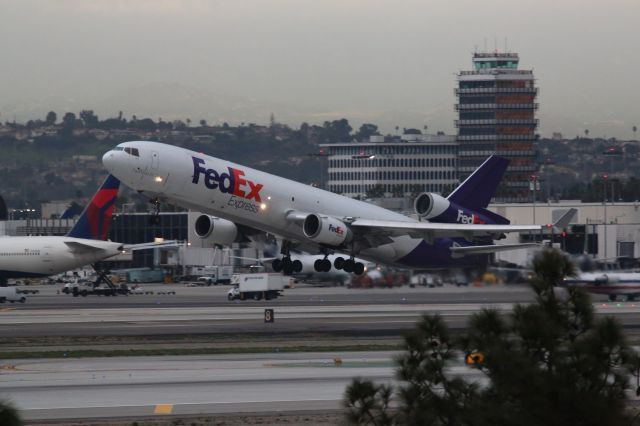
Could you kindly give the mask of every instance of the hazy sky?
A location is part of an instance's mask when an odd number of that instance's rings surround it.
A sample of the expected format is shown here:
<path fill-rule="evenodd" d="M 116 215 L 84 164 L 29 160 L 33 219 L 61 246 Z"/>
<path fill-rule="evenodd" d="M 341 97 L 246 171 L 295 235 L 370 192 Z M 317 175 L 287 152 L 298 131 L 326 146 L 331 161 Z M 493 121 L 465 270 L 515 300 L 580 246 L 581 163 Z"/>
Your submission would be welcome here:
<path fill-rule="evenodd" d="M 508 50 L 519 52 L 522 68 L 533 69 L 540 89 L 540 132 L 545 136 L 557 130 L 570 137 L 589 129 L 591 135 L 630 138 L 632 125 L 640 125 L 640 0 L 627 0 L 309 0 L 0 0 L 0 119 L 29 120 L 53 108 L 60 114 L 65 110 L 94 109 L 102 116 L 115 115 L 119 109 L 129 115 L 234 122 L 247 121 L 267 123 L 271 111 L 282 121 L 297 126 L 304 120 L 313 123 L 344 116 L 355 125 L 367 120 L 381 125 L 385 131 L 393 131 L 393 126 L 428 128 L 453 133 L 455 72 L 470 68 L 473 49 L 504 49 L 506 37 Z"/>

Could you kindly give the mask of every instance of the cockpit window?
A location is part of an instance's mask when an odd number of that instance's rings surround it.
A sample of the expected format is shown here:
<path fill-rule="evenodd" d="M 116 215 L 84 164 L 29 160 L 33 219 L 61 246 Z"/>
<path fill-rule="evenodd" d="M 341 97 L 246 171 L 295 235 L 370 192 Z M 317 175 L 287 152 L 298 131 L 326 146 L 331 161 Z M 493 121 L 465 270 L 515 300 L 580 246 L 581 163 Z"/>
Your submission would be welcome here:
<path fill-rule="evenodd" d="M 113 149 L 116 151 L 123 151 L 124 149 L 124 147 L 118 146 L 117 146 Z"/>
<path fill-rule="evenodd" d="M 124 147 L 124 151 L 127 153 L 134 156 L 139 157 L 139 152 L 137 148 Z"/>

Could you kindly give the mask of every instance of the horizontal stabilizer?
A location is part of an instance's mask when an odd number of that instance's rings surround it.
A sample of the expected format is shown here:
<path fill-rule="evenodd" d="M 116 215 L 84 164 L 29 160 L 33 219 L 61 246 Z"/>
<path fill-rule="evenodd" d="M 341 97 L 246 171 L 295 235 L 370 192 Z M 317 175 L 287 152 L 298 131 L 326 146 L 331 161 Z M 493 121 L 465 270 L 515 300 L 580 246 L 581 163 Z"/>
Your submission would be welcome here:
<path fill-rule="evenodd" d="M 560 217 L 553 225 L 554 228 L 560 230 L 567 227 L 574 218 L 575 214 L 577 213 L 577 209 L 575 208 L 571 208 Z"/>
<path fill-rule="evenodd" d="M 75 241 L 66 241 L 63 243 L 69 247 L 72 252 L 80 253 L 85 252 L 89 252 L 104 251 L 104 248 L 94 246 L 90 244 L 86 244 L 81 242 Z"/>
<path fill-rule="evenodd" d="M 491 245 L 469 246 L 455 246 L 450 248 L 453 257 L 461 257 L 467 255 L 486 254 L 504 251 L 532 248 L 542 248 L 543 246 L 537 243 L 523 243 L 521 244 L 509 244 Z"/>

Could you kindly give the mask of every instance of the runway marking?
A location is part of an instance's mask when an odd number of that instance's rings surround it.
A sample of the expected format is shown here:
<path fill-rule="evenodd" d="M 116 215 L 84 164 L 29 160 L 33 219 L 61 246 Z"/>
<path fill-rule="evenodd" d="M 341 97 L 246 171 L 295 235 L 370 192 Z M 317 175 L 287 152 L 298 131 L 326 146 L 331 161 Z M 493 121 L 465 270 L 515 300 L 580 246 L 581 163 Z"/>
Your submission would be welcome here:
<path fill-rule="evenodd" d="M 154 414 L 172 414 L 173 408 L 173 404 L 157 404 L 154 410 Z"/>

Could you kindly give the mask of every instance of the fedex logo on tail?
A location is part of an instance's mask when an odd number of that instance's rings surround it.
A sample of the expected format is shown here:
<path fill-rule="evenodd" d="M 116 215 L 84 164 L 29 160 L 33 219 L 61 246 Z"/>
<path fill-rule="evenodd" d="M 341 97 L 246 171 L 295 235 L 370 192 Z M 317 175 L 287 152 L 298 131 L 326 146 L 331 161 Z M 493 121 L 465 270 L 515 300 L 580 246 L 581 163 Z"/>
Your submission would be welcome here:
<path fill-rule="evenodd" d="M 209 189 L 219 189 L 222 193 L 226 193 L 250 200 L 252 199 L 259 203 L 261 202 L 260 192 L 264 184 L 258 184 L 244 178 L 245 174 L 242 170 L 228 167 L 228 173 L 225 172 L 221 173 L 213 169 L 204 167 L 205 161 L 196 157 L 192 157 L 194 168 L 192 182 L 194 184 L 198 184 L 200 180 L 200 176 L 203 175 L 204 185 Z"/>
<path fill-rule="evenodd" d="M 463 224 L 486 224 L 486 222 L 476 215 L 472 214 L 465 214 L 464 210 L 458 209 L 458 212 L 456 221 Z"/>

